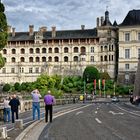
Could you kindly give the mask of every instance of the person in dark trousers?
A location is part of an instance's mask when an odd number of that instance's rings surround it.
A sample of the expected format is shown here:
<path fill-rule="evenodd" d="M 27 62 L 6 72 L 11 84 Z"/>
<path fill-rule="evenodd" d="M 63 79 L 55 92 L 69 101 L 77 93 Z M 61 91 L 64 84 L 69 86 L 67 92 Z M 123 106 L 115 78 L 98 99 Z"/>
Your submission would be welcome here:
<path fill-rule="evenodd" d="M 52 121 L 53 113 L 52 115 L 53 111 L 53 104 L 55 103 L 55 99 L 54 96 L 51 95 L 51 91 L 48 91 L 48 92 L 47 96 L 46 94 L 44 98 L 45 106 L 45 120 L 47 124 L 48 120 L 48 113 L 49 111 L 50 121 L 51 123 Z"/>
<path fill-rule="evenodd" d="M 11 107 L 12 119 L 12 123 L 14 123 L 15 122 L 14 113 L 16 114 L 16 119 L 18 119 L 18 107 L 20 104 L 19 99 L 17 99 L 15 93 L 12 98 L 9 103 L 9 104 Z"/>

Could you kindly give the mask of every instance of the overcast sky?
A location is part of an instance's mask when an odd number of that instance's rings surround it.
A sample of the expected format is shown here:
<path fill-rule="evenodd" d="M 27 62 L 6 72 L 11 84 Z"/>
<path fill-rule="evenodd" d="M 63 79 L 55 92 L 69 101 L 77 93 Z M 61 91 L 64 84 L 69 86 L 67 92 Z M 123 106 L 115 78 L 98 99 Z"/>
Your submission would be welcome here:
<path fill-rule="evenodd" d="M 125 17 L 129 10 L 138 9 L 140 9 L 140 0 L 133 0 L 135 1 L 129 0 L 0 0 L 4 3 L 5 9 L 5 13 L 7 17 L 8 24 L 16 28 L 16 31 L 28 31 L 28 26 L 30 25 L 34 25 L 35 30 L 39 30 L 37 29 L 42 26 L 47 26 L 48 30 L 51 30 L 51 27 L 55 25 L 58 30 L 76 29 L 80 29 L 81 25 L 85 25 L 85 28 L 94 28 L 96 25 L 96 18 L 99 17 L 103 16 L 107 6 L 110 13 L 110 18 L 111 22 L 117 21 L 117 23 L 121 23 Z"/>

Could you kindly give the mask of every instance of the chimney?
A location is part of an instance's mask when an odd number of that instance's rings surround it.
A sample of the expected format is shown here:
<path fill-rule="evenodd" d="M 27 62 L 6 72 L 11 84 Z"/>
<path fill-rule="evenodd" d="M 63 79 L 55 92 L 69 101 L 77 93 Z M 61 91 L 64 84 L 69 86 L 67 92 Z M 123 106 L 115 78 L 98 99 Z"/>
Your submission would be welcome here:
<path fill-rule="evenodd" d="M 8 27 L 7 32 L 9 33 L 13 32 L 10 30 L 12 29 L 10 25 L 8 25 Z"/>
<path fill-rule="evenodd" d="M 32 36 L 34 32 L 34 25 L 29 25 L 29 36 Z"/>
<path fill-rule="evenodd" d="M 12 37 L 15 37 L 15 28 L 12 28 Z"/>
<path fill-rule="evenodd" d="M 84 30 L 85 29 L 85 25 L 81 25 L 81 30 Z"/>
<path fill-rule="evenodd" d="M 100 22 L 98 21 L 100 21 L 98 16 L 96 22 L 97 23 L 97 27 L 99 27 Z"/>
<path fill-rule="evenodd" d="M 39 31 L 44 32 L 48 31 L 47 30 L 47 27 L 45 26 L 43 26 L 39 28 Z"/>
<path fill-rule="evenodd" d="M 101 27 L 103 25 L 104 21 L 104 17 L 102 15 L 101 17 Z"/>
<path fill-rule="evenodd" d="M 55 38 L 56 36 L 56 27 L 54 25 L 52 28 L 52 38 Z"/>

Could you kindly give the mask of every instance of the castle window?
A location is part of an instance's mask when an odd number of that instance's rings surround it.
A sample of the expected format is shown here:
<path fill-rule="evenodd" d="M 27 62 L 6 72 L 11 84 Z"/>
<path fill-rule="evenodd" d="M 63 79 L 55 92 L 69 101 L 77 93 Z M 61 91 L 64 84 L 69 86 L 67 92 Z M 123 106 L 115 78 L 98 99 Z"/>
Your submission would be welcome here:
<path fill-rule="evenodd" d="M 11 62 L 15 62 L 16 61 L 14 56 L 13 58 L 12 56 L 11 61 Z"/>
<path fill-rule="evenodd" d="M 125 41 L 130 41 L 130 33 L 125 33 Z"/>
<path fill-rule="evenodd" d="M 12 49 L 12 54 L 16 54 L 16 50 L 14 49 Z"/>
<path fill-rule="evenodd" d="M 129 68 L 129 64 L 125 64 L 125 69 L 128 70 Z"/>
<path fill-rule="evenodd" d="M 3 68 L 2 71 L 2 73 L 6 73 L 6 68 Z"/>
<path fill-rule="evenodd" d="M 15 73 L 15 68 L 11 68 L 11 73 Z"/>
<path fill-rule="evenodd" d="M 59 62 L 59 58 L 57 56 L 55 57 L 54 58 L 54 62 Z"/>
<path fill-rule="evenodd" d="M 21 57 L 20 60 L 20 62 L 25 62 L 25 58 L 23 57 Z"/>
<path fill-rule="evenodd" d="M 138 59 L 140 59 L 140 47 L 138 50 Z"/>
<path fill-rule="evenodd" d="M 49 48 L 49 51 L 47 52 L 52 53 L 52 48 Z"/>
<path fill-rule="evenodd" d="M 85 47 L 81 47 L 81 53 L 85 53 L 86 52 L 86 48 Z"/>
<path fill-rule="evenodd" d="M 130 58 L 130 49 L 125 49 L 125 58 L 128 59 Z"/>
<path fill-rule="evenodd" d="M 105 54 L 104 59 L 104 61 L 107 61 L 107 56 Z"/>
<path fill-rule="evenodd" d="M 33 62 L 33 57 L 30 57 L 29 60 L 29 62 Z"/>
<path fill-rule="evenodd" d="M 138 41 L 140 41 L 140 31 L 138 34 Z"/>
<path fill-rule="evenodd" d="M 94 56 L 91 56 L 90 61 L 93 62 L 94 62 Z"/>
<path fill-rule="evenodd" d="M 4 61 L 7 62 L 7 60 L 4 56 Z"/>
<path fill-rule="evenodd" d="M 101 63 L 103 60 L 103 56 L 99 57 L 101 58 Z"/>
<path fill-rule="evenodd" d="M 21 54 L 25 54 L 25 49 L 22 48 L 21 50 Z"/>
<path fill-rule="evenodd" d="M 40 62 L 40 58 L 38 57 L 36 57 L 36 62 Z"/>
<path fill-rule="evenodd" d="M 35 70 L 36 73 L 39 73 L 39 68 L 38 66 Z"/>
<path fill-rule="evenodd" d="M 46 57 L 42 57 L 42 62 L 46 62 Z"/>
<path fill-rule="evenodd" d="M 24 68 L 22 67 L 20 67 L 20 73 L 24 73 Z"/>
<path fill-rule="evenodd" d="M 42 48 L 42 53 L 46 53 L 46 48 Z"/>
<path fill-rule="evenodd" d="M 29 68 L 29 73 L 33 73 L 33 68 Z"/>
<path fill-rule="evenodd" d="M 107 46 L 104 46 L 104 50 L 107 51 Z"/>
<path fill-rule="evenodd" d="M 59 53 L 59 49 L 57 48 L 55 48 L 54 51 L 54 53 Z"/>
<path fill-rule="evenodd" d="M 48 62 L 52 62 L 52 57 L 48 57 Z"/>
<path fill-rule="evenodd" d="M 66 46 L 64 49 L 64 53 L 68 53 L 68 48 Z"/>
<path fill-rule="evenodd" d="M 33 54 L 33 49 L 31 47 L 29 50 L 30 54 Z"/>
<path fill-rule="evenodd" d="M 74 56 L 73 60 L 74 62 L 78 62 L 78 56 Z"/>
<path fill-rule="evenodd" d="M 40 49 L 38 48 L 36 48 L 36 53 L 40 53 Z"/>
<path fill-rule="evenodd" d="M 7 54 L 7 50 L 5 48 L 3 51 L 3 54 Z"/>
<path fill-rule="evenodd" d="M 103 46 L 101 46 L 101 53 L 103 50 Z"/>
<path fill-rule="evenodd" d="M 78 47 L 74 47 L 74 53 L 78 53 Z"/>
<path fill-rule="evenodd" d="M 94 47 L 91 47 L 91 53 L 95 52 L 94 51 Z"/>
<path fill-rule="evenodd" d="M 68 62 L 68 57 L 66 55 L 64 58 L 64 62 Z"/>

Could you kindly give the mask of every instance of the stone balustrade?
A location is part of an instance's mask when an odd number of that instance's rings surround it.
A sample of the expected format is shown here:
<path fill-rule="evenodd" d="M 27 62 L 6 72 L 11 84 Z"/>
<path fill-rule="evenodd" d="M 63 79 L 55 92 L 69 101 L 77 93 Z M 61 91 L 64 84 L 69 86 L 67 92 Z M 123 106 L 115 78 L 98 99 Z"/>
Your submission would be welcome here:
<path fill-rule="evenodd" d="M 22 112 L 28 111 L 32 109 L 32 100 L 20 100 L 20 105 L 19 110 L 20 114 Z M 69 98 L 65 99 L 56 99 L 55 105 L 61 105 L 73 103 L 73 98 Z M 0 105 L 0 120 L 3 120 L 3 107 L 4 109 L 2 102 Z M 44 101 L 42 98 L 40 101 L 40 107 L 43 108 L 45 106 Z M 78 102 L 78 99 L 76 99 L 76 102 Z"/>

